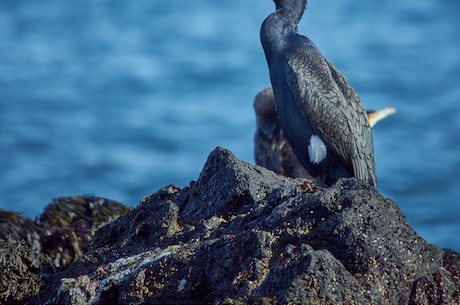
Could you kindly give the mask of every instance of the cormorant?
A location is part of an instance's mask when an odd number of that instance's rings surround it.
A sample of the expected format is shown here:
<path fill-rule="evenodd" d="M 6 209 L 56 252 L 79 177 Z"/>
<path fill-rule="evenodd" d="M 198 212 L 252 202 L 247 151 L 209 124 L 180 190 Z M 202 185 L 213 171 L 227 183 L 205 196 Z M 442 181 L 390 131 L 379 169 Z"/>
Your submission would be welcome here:
<path fill-rule="evenodd" d="M 306 6 L 306 0 L 274 0 L 277 9 L 265 19 L 261 28 L 261 41 L 270 71 L 270 77 L 275 97 L 277 110 L 284 133 L 294 152 L 304 167 L 316 180 L 318 185 L 331 185 L 341 177 L 354 177 L 366 181 L 372 185 L 376 185 L 376 170 L 371 129 L 363 106 L 357 94 L 342 74 L 322 56 L 320 52 L 310 39 L 297 33 L 297 28 Z"/>
<path fill-rule="evenodd" d="M 253 104 L 256 116 L 256 122 L 257 128 L 254 139 L 254 156 L 257 165 L 262 166 L 273 171 L 278 174 L 294 178 L 305 178 L 312 179 L 311 175 L 304 168 L 292 150 L 292 148 L 285 137 L 276 111 L 275 100 L 272 88 L 266 88 L 257 94 Z M 394 108 L 386 108 L 384 109 L 375 111 L 371 110 L 366 110 L 368 120 L 371 128 L 380 120 L 397 112 Z"/>

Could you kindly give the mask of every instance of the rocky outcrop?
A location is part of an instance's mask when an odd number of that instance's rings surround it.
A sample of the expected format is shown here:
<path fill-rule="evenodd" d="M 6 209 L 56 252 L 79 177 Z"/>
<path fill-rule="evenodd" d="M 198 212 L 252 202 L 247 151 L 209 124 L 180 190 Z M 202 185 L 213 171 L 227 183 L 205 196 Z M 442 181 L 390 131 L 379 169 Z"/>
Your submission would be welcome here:
<path fill-rule="evenodd" d="M 96 230 L 127 212 L 128 208 L 119 203 L 102 198 L 92 197 L 66 197 L 56 199 L 48 205 L 43 214 L 35 222 L 14 212 L 0 210 L 0 304 L 21 302 L 39 293 L 46 284 L 49 277 L 59 270 L 64 268 L 82 255 L 87 244 L 93 237 Z"/>
<path fill-rule="evenodd" d="M 352 178 L 341 179 L 331 188 L 316 188 L 308 180 L 285 178 L 263 168 L 240 161 L 228 150 L 217 148 L 210 155 L 197 181 L 182 189 L 171 185 L 143 198 L 139 205 L 123 216 L 101 227 L 87 243 L 79 258 L 55 271 L 37 267 L 30 271 L 43 279 L 39 291 L 25 299 L 30 303 L 94 304 L 98 303 L 149 304 L 179 303 L 248 304 L 458 304 L 460 300 L 459 255 L 428 244 L 411 228 L 395 202 L 382 196 L 377 190 L 365 183 Z"/>

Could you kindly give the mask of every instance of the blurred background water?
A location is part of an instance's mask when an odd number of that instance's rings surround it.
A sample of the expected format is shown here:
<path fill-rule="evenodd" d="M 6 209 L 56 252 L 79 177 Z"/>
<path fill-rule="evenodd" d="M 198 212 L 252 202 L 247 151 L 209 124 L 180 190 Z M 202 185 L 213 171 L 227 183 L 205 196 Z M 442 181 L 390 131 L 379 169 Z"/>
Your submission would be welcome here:
<path fill-rule="evenodd" d="M 106 197 L 134 207 L 141 198 L 170 183 L 183 187 L 197 178 L 210 152 L 217 146 L 228 148 L 242 160 L 253 163 L 253 140 L 255 124 L 252 102 L 257 92 L 270 85 L 267 66 L 259 40 L 259 30 L 263 19 L 275 9 L 272 1 L 148 0 L 127 1 L 85 0 L 74 2 L 55 0 L 30 1 L 7 0 L 0 3 L 0 208 L 18 211 L 33 219 L 54 197 L 89 194 Z M 368 109 L 378 109 L 390 106 L 397 108 L 398 114 L 381 122 L 373 129 L 380 191 L 397 202 L 417 232 L 430 242 L 460 251 L 460 20 L 458 16 L 460 1 L 449 0 L 329 1 L 311 0 L 298 31 L 312 39 L 324 54 L 353 84 Z"/>

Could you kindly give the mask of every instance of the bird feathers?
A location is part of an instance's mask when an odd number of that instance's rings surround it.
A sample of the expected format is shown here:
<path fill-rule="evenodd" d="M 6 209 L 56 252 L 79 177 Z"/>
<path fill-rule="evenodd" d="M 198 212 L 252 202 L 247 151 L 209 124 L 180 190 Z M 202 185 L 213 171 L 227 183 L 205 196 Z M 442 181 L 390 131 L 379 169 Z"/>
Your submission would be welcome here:
<path fill-rule="evenodd" d="M 374 185 L 376 181 L 372 136 L 364 108 L 358 96 L 349 83 L 341 73 L 320 54 L 318 50 L 309 39 L 300 35 L 295 35 L 304 39 L 303 47 L 294 49 L 294 53 L 288 51 L 288 64 L 285 71 L 290 91 L 295 92 L 294 99 L 297 107 L 306 121 L 332 151 L 357 178 L 367 181 Z"/>

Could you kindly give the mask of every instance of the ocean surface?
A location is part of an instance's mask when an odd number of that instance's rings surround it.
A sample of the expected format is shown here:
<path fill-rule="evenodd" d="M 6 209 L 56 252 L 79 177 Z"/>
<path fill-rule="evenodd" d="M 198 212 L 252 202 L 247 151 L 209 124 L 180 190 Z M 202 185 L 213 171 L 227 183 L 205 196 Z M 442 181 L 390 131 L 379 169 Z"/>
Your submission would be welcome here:
<path fill-rule="evenodd" d="M 34 1 L 0 1 L 0 208 L 23 212 L 24 216 L 34 218 L 57 196 L 96 195 L 136 206 L 141 198 L 168 184 L 184 187 L 197 178 L 210 152 L 217 146 L 228 148 L 240 159 L 254 164 L 253 141 L 255 121 L 252 103 L 255 95 L 270 84 L 265 58 L 259 40 L 260 24 L 275 7 L 271 0 L 238 0 L 226 1 L 204 0 L 147 0 L 125 1 L 86 0 L 74 1 L 50 0 Z M 394 106 L 399 113 L 378 123 L 373 130 L 380 192 L 397 202 L 416 231 L 430 243 L 460 251 L 460 24 L 458 0 L 323 1 L 311 0 L 298 31 L 314 40 L 322 52 L 351 82 L 369 110 Z"/>

